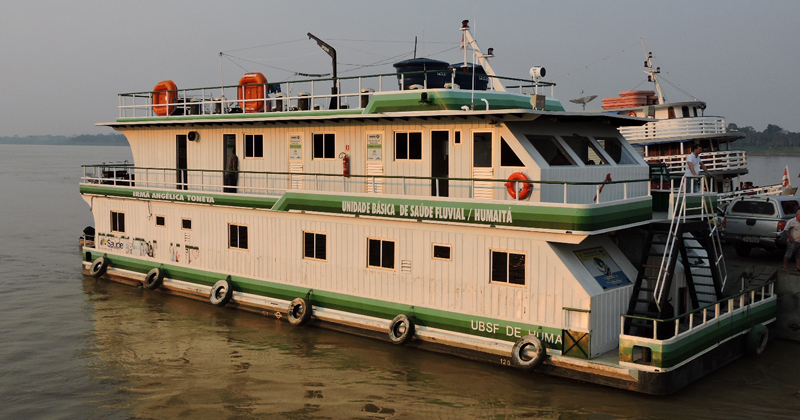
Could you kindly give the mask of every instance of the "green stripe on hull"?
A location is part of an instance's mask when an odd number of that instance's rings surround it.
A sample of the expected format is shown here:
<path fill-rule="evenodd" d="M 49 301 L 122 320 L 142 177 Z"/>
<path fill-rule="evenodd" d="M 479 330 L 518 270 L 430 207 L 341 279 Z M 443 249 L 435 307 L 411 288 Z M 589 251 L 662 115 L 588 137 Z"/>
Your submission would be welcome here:
<path fill-rule="evenodd" d="M 191 192 L 179 190 L 163 191 L 165 190 L 146 190 L 129 188 L 114 186 L 92 185 L 81 184 L 80 189 L 80 194 L 91 194 L 149 200 L 188 203 L 210 204 L 228 206 L 251 208 L 270 208 L 276 203 L 277 199 L 273 197 L 257 197 L 235 194 L 218 194 Z"/>
<path fill-rule="evenodd" d="M 633 362 L 633 346 L 649 347 L 652 352 L 652 362 L 648 366 L 666 369 L 675 367 L 717 344 L 751 328 L 753 325 L 763 323 L 775 318 L 777 309 L 777 302 L 773 301 L 766 304 L 753 307 L 749 310 L 743 311 L 703 329 L 695 332 L 673 342 L 656 342 L 641 340 L 630 337 L 621 337 L 620 342 L 620 361 L 627 362 Z"/>
<path fill-rule="evenodd" d="M 330 309 L 388 320 L 392 319 L 399 314 L 406 314 L 412 317 L 418 325 L 471 335 L 512 342 L 528 334 L 536 334 L 547 347 L 558 350 L 562 349 L 561 329 L 537 326 L 523 323 L 458 313 L 331 292 L 231 275 L 231 280 L 236 291 L 266 297 L 290 301 L 298 297 L 308 296 L 314 305 Z M 91 260 L 104 256 L 109 259 L 111 267 L 132 271 L 144 274 L 155 267 L 161 267 L 165 272 L 165 277 L 209 287 L 227 275 L 168 264 L 162 264 L 130 257 L 108 254 L 93 249 L 91 253 Z"/>

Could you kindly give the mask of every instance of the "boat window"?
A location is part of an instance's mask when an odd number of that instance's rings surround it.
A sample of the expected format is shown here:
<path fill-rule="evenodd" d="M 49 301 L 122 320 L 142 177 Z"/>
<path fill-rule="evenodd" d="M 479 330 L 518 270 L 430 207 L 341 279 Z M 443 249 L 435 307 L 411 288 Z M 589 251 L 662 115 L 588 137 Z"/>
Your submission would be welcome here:
<path fill-rule="evenodd" d="M 165 217 L 163 216 L 156 216 L 156 218 L 155 220 L 156 226 L 161 226 L 161 227 L 165 226 Z"/>
<path fill-rule="evenodd" d="M 395 160 L 422 160 L 422 132 L 395 132 Z"/>
<path fill-rule="evenodd" d="M 668 118 L 671 119 L 675 119 L 676 117 L 675 111 L 673 107 L 669 107 L 668 110 Z"/>
<path fill-rule="evenodd" d="M 690 117 L 689 109 L 688 106 L 682 106 L 681 112 L 682 110 L 682 115 L 685 119 L 686 118 Z"/>
<path fill-rule="evenodd" d="M 229 247 L 239 249 L 248 249 L 248 227 L 243 225 L 229 224 Z"/>
<path fill-rule="evenodd" d="M 331 133 L 327 134 L 313 134 L 313 159 L 335 159 L 335 135 Z"/>
<path fill-rule="evenodd" d="M 125 233 L 125 214 L 121 212 L 117 212 L 111 211 L 111 231 L 114 232 Z"/>
<path fill-rule="evenodd" d="M 525 254 L 491 250 L 491 281 L 520 285 L 525 285 L 526 261 Z"/>
<path fill-rule="evenodd" d="M 518 156 L 508 144 L 505 139 L 501 137 L 501 160 L 500 165 L 506 167 L 521 167 L 525 166 Z"/>
<path fill-rule="evenodd" d="M 597 148 L 590 139 L 576 134 L 571 136 L 564 136 L 563 139 L 567 144 L 584 163 L 586 165 L 607 165 L 609 164 L 605 157 L 599 152 Z"/>
<path fill-rule="evenodd" d="M 383 240 L 379 239 L 372 239 L 368 238 L 367 263 L 368 267 L 384 268 L 389 269 L 394 269 L 395 266 L 394 261 L 395 256 L 394 253 L 395 245 L 394 241 Z"/>
<path fill-rule="evenodd" d="M 562 147 L 558 142 L 555 137 L 551 136 L 535 135 L 526 135 L 526 137 L 536 150 L 545 160 L 551 166 L 574 166 L 576 164 L 568 154 L 564 151 Z"/>
<path fill-rule="evenodd" d="M 326 260 L 326 234 L 307 232 L 303 232 L 304 236 L 304 258 L 319 260 Z"/>
<path fill-rule="evenodd" d="M 597 137 L 596 141 L 615 162 L 620 165 L 624 165 L 635 164 L 636 162 L 625 147 L 624 147 L 619 139 L 614 137 Z"/>
<path fill-rule="evenodd" d="M 492 133 L 473 133 L 473 167 L 479 167 L 488 168 L 492 167 Z"/>
<path fill-rule="evenodd" d="M 454 136 L 454 143 L 457 144 L 461 144 L 461 131 L 455 131 Z"/>
<path fill-rule="evenodd" d="M 693 111 L 694 117 L 698 117 L 697 107 L 693 107 Z"/>
<path fill-rule="evenodd" d="M 192 220 L 190 219 L 182 219 L 182 229 L 187 230 L 191 230 L 192 228 Z"/>
<path fill-rule="evenodd" d="M 433 244 L 433 259 L 438 260 L 451 260 L 451 245 L 447 245 Z"/>
<path fill-rule="evenodd" d="M 263 135 L 245 135 L 245 158 L 263 158 Z"/>

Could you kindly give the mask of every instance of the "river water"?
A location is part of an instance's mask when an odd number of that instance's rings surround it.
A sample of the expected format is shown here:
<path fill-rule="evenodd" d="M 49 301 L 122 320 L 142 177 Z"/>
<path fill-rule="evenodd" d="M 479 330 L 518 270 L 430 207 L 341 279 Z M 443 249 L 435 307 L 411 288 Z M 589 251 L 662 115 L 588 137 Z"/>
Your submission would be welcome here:
<path fill-rule="evenodd" d="M 677 417 L 715 419 L 796 419 L 800 410 L 800 344 L 774 339 L 760 357 L 745 357 L 670 396 L 655 397 L 478 363 L 316 328 L 290 328 L 289 324 L 251 314 L 81 276 L 78 237 L 84 226 L 93 224 L 88 205 L 79 196 L 80 164 L 130 160 L 130 150 L 123 147 L 43 146 L 0 145 L 0 283 L 5 294 L 0 309 L 0 419 L 460 419 L 619 419 L 673 419 Z M 754 157 L 749 159 L 756 185 L 779 182 L 785 164 L 800 172 L 800 158 Z"/>

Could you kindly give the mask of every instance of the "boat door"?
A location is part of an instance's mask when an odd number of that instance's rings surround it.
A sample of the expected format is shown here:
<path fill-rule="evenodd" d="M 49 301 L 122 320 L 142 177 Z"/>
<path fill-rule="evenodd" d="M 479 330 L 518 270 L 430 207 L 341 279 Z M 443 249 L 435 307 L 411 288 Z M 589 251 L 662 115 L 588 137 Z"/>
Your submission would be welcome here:
<path fill-rule="evenodd" d="M 449 131 L 431 131 L 431 178 L 449 178 Z M 449 197 L 449 181 L 446 179 L 432 179 L 431 186 L 431 196 Z"/>
<path fill-rule="evenodd" d="M 289 185 L 289 189 L 303 189 L 304 187 L 302 176 L 290 175 L 296 173 L 300 174 L 304 172 L 303 147 L 303 137 L 302 133 L 288 133 L 288 159 Z"/>
<path fill-rule="evenodd" d="M 383 193 L 383 188 L 384 180 L 382 177 L 384 174 L 383 151 L 383 141 L 384 137 L 382 132 L 368 132 L 366 142 L 366 175 L 371 176 L 366 178 L 366 193 Z"/>
<path fill-rule="evenodd" d="M 477 179 L 494 179 L 493 168 L 493 144 L 491 132 L 473 132 L 473 157 L 472 178 Z M 492 199 L 495 184 L 491 182 L 474 181 L 473 198 L 483 198 Z"/>
<path fill-rule="evenodd" d="M 187 145 L 187 135 L 176 135 L 176 188 L 182 190 L 188 190 L 188 178 Z"/>
<path fill-rule="evenodd" d="M 223 134 L 223 159 L 221 167 L 227 171 L 232 169 L 239 170 L 238 156 L 236 156 L 236 134 Z M 234 193 L 238 191 L 235 187 L 238 183 L 238 173 L 223 172 L 223 185 L 227 186 L 222 191 Z"/>

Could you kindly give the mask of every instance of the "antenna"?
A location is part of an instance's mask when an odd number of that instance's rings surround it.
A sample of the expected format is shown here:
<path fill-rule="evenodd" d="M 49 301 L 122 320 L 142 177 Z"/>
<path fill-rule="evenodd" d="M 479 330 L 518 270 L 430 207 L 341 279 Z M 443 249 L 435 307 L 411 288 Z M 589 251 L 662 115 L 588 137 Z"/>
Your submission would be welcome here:
<path fill-rule="evenodd" d="M 586 102 L 587 103 L 597 98 L 597 95 L 591 95 L 587 96 L 583 96 L 579 98 L 569 100 L 570 102 L 583 105 L 582 106 L 582 110 L 585 111 Z M 585 91 L 581 90 L 580 94 L 583 95 Z"/>

